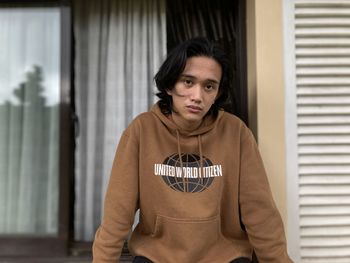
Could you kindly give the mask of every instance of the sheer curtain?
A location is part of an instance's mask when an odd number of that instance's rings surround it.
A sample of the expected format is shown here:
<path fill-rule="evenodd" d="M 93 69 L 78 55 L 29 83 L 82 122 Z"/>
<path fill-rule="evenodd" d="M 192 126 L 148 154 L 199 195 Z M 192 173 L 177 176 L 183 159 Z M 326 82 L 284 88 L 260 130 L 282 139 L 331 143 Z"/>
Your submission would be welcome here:
<path fill-rule="evenodd" d="M 59 106 L 60 56 L 60 14 L 58 8 L 4 8 L 0 6 L 0 150 L 0 234 L 30 234 L 49 235 L 56 234 L 58 229 L 58 186 L 59 166 Z"/>
<path fill-rule="evenodd" d="M 75 64 L 75 96 L 76 110 L 80 123 L 80 133 L 77 139 L 75 169 L 75 236 L 76 240 L 92 240 L 101 218 L 102 205 L 116 147 L 121 134 L 133 117 L 140 113 L 148 110 L 155 100 L 155 88 L 153 84 L 153 76 L 159 67 L 166 54 L 166 39 L 165 4 L 163 0 L 92 0 L 88 1 L 76 0 L 74 4 Z"/>

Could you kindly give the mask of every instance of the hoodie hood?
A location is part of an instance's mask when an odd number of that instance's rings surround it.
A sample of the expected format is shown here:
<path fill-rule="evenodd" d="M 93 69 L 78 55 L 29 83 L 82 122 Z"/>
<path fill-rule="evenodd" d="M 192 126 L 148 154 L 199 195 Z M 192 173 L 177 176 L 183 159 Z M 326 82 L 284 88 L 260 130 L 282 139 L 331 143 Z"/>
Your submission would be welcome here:
<path fill-rule="evenodd" d="M 162 113 L 158 103 L 157 103 L 152 106 L 151 111 L 152 113 L 156 115 L 167 128 L 175 133 L 178 133 L 182 135 L 189 136 L 196 136 L 204 134 L 211 130 L 216 126 L 218 122 L 222 117 L 224 113 L 224 111 L 220 110 L 219 111 L 217 116 L 207 115 L 204 118 L 202 122 L 198 128 L 194 130 L 190 131 L 189 130 L 185 130 L 178 126 L 170 117 L 171 116 L 167 116 Z"/>
<path fill-rule="evenodd" d="M 192 137 L 196 136 L 198 143 L 198 148 L 200 159 L 200 169 L 202 169 L 202 174 L 204 174 L 203 171 L 204 164 L 202 148 L 202 141 L 201 136 L 214 128 L 217 124 L 219 120 L 223 115 L 223 111 L 219 111 L 217 116 L 215 117 L 209 114 L 206 115 L 200 125 L 197 129 L 191 131 L 185 130 L 178 126 L 170 117 L 165 115 L 162 113 L 158 103 L 157 103 L 151 108 L 151 112 L 157 116 L 160 120 L 171 132 L 175 133 L 177 140 L 177 144 L 178 156 L 184 156 L 181 150 L 180 134 L 188 137 Z M 180 166 L 182 170 L 184 167 L 182 157 L 178 159 L 180 160 Z M 185 186 L 186 178 L 182 178 Z"/>

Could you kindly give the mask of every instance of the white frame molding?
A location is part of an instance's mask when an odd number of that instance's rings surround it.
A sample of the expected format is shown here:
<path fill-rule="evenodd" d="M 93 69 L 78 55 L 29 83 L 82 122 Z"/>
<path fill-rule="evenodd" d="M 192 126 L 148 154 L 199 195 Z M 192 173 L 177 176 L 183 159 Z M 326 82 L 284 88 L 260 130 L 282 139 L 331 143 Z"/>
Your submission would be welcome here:
<path fill-rule="evenodd" d="M 287 237 L 289 254 L 295 262 L 301 262 L 300 249 L 300 238 L 299 215 L 299 197 L 298 154 L 297 149 L 298 145 L 297 130 L 297 113 L 296 90 L 296 73 L 295 50 L 294 8 L 295 0 L 283 0 L 283 30 L 284 52 L 285 105 L 285 128 L 286 150 L 286 158 L 287 206 Z"/>

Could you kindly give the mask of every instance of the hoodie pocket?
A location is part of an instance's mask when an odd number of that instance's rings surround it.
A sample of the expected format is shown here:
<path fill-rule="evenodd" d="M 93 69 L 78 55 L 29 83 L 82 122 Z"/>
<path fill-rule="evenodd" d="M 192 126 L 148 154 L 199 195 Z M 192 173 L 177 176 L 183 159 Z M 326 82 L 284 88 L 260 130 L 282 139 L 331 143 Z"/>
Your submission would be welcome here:
<path fill-rule="evenodd" d="M 208 218 L 188 219 L 184 219 L 174 218 L 158 215 L 156 219 L 155 229 L 153 234 L 153 238 L 159 239 L 162 249 L 181 252 L 186 252 L 187 255 L 191 254 L 191 258 L 199 257 L 215 244 L 219 240 L 220 226 L 220 217 L 218 216 Z"/>

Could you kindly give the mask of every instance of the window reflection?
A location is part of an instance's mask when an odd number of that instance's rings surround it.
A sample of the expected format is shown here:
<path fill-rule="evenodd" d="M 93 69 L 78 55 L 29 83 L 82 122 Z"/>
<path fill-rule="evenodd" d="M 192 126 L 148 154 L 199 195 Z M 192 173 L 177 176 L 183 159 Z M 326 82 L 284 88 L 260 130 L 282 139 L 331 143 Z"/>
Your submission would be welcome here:
<path fill-rule="evenodd" d="M 57 233 L 58 212 L 59 138 L 59 109 L 60 27 L 60 16 L 58 8 L 0 8 L 0 150 L 0 234 L 33 234 L 44 235 Z"/>

